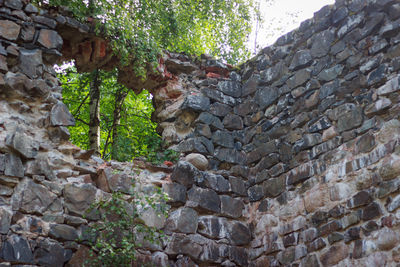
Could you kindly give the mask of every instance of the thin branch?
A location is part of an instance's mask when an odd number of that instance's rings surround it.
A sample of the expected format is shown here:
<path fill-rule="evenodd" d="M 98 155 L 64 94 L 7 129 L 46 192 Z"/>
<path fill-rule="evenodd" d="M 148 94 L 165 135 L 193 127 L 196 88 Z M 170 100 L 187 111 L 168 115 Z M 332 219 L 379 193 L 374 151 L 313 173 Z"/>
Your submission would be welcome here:
<path fill-rule="evenodd" d="M 75 120 L 76 120 L 83 123 L 84 124 L 89 126 L 89 123 L 88 123 L 83 120 L 79 118 L 75 118 Z"/>
<path fill-rule="evenodd" d="M 80 112 L 81 107 L 84 105 L 86 100 L 88 99 L 90 94 L 87 94 L 85 98 L 81 102 L 77 109 L 74 113 L 73 116 L 76 117 Z"/>
<path fill-rule="evenodd" d="M 106 154 L 107 148 L 108 150 L 109 140 L 111 135 L 111 131 L 109 129 L 107 136 L 105 146 L 104 146 L 102 159 L 104 159 L 110 154 Z"/>
<path fill-rule="evenodd" d="M 145 115 L 131 114 L 129 114 L 129 117 L 136 117 L 148 120 L 151 120 L 151 118 Z"/>
<path fill-rule="evenodd" d="M 66 103 L 80 103 L 83 101 L 77 101 L 72 99 L 64 98 L 63 97 L 63 102 Z M 83 104 L 87 104 L 89 103 L 85 103 Z"/>
<path fill-rule="evenodd" d="M 62 83 L 62 85 L 76 85 L 81 84 L 81 81 L 78 81 L 74 82 L 68 82 L 64 83 L 66 82 Z M 85 85 L 87 85 L 87 82 L 85 82 Z M 82 86 L 79 87 L 82 88 Z"/>

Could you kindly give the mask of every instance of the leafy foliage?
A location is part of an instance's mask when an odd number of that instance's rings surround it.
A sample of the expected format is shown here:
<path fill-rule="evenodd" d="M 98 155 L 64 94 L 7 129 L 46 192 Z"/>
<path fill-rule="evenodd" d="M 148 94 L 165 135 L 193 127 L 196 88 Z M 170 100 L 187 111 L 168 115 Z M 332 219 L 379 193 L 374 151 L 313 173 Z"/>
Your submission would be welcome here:
<path fill-rule="evenodd" d="M 146 142 L 144 143 L 148 144 L 148 152 L 146 156 L 147 159 L 154 164 L 160 164 L 166 161 L 170 161 L 175 162 L 179 160 L 179 152 L 169 149 L 163 149 L 164 144 L 163 143 L 162 139 L 157 136 L 148 136 L 148 139 L 144 141 Z"/>
<path fill-rule="evenodd" d="M 248 58 L 250 54 L 245 45 L 246 38 L 250 30 L 251 17 L 256 14 L 253 0 L 90 0 L 33 0 L 37 5 L 66 6 L 78 20 L 85 22 L 90 18 L 95 24 L 97 33 L 105 36 L 113 47 L 113 52 L 118 55 L 124 65 L 132 65 L 137 75 L 145 77 L 148 65 L 153 66 L 157 65 L 157 58 L 163 49 L 199 56 L 205 52 L 216 57 L 221 56 L 227 63 L 236 64 Z M 99 71 L 101 83 L 101 145 L 103 158 L 108 159 L 113 152 L 121 162 L 140 156 L 146 156 L 152 161 L 157 162 L 176 157 L 176 153 L 169 151 L 162 151 L 162 143 L 160 138 L 155 132 L 155 125 L 150 119 L 153 108 L 150 95 L 145 89 L 140 95 L 135 95 L 117 82 L 117 70 L 110 72 Z M 164 212 L 164 196 L 159 192 L 150 197 L 140 197 L 133 192 L 129 197 L 115 191 L 110 199 L 97 202 L 93 207 L 100 211 L 101 219 L 92 226 L 91 231 L 96 237 L 91 249 L 98 255 L 91 264 L 95 266 L 130 266 L 136 255 L 135 249 L 141 246 L 137 239 L 138 233 L 145 233 L 145 237 L 154 243 L 157 230 L 140 223 L 139 215 L 145 208 L 152 208 Z M 77 126 L 70 128 L 72 142 L 83 148 L 88 148 L 89 100 L 89 86 L 93 78 L 91 73 L 77 74 L 73 67 L 59 74 L 64 90 L 64 101 L 77 121 Z M 123 104 L 118 140 L 112 140 L 111 130 L 114 124 L 113 114 L 117 90 L 124 90 L 127 94 Z M 109 142 L 118 142 L 118 151 L 110 151 Z"/>
<path fill-rule="evenodd" d="M 93 237 L 90 245 L 92 257 L 85 264 L 89 266 L 116 266 L 120 267 L 127 266 L 132 266 L 132 262 L 136 261 L 136 249 L 142 247 L 145 242 L 158 243 L 163 236 L 162 231 L 155 228 L 147 226 L 140 221 L 140 214 L 144 211 L 150 208 L 158 212 L 158 216 L 166 216 L 168 208 L 165 203 L 168 199 L 166 195 L 159 188 L 151 195 L 141 195 L 133 190 L 129 195 L 125 195 L 120 192 L 113 192 L 110 198 L 101 200 L 93 204 L 89 212 L 96 210 L 100 216 L 100 220 L 90 226 L 87 233 L 87 235 Z"/>
<path fill-rule="evenodd" d="M 100 131 L 101 141 L 101 153 L 104 159 L 110 159 L 113 152 L 115 156 L 114 159 L 121 161 L 128 161 L 137 157 L 147 157 L 148 160 L 154 163 L 160 163 L 166 160 L 170 160 L 175 161 L 177 154 L 169 150 L 163 150 L 163 145 L 160 136 L 155 132 L 156 124 L 151 121 L 151 115 L 154 110 L 152 103 L 151 95 L 145 90 L 136 96 L 132 91 L 120 85 L 117 81 L 116 69 L 112 72 L 100 71 L 101 87 L 101 99 L 100 103 L 101 111 Z M 89 126 L 89 88 L 92 78 L 92 74 L 88 73 L 78 74 L 73 66 L 60 72 L 58 76 L 63 86 L 63 100 L 66 104 L 76 120 L 76 126 L 69 128 L 71 135 L 71 141 L 78 146 L 84 149 L 89 149 L 89 138 L 88 134 Z M 127 94 L 127 96 L 122 104 L 121 121 L 118 127 L 118 140 L 112 140 L 113 116 L 116 90 L 123 89 Z M 111 142 L 117 142 L 117 151 L 112 151 Z"/>
<path fill-rule="evenodd" d="M 246 38 L 251 28 L 251 19 L 258 13 L 252 0 L 93 0 L 31 0 L 39 6 L 47 5 L 56 7 L 65 6 L 75 18 L 83 22 L 93 22 L 98 34 L 102 34 L 112 45 L 114 53 L 120 57 L 122 63 L 126 65 L 132 65 L 137 75 L 145 77 L 148 66 L 155 66 L 157 62 L 157 57 L 163 49 L 199 56 L 203 53 L 220 56 L 229 63 L 234 64 L 246 59 L 250 54 L 245 45 Z M 159 162 L 171 158 L 178 156 L 170 151 L 161 152 L 162 146 L 160 139 L 155 132 L 155 125 L 149 118 L 153 110 L 149 93 L 145 91 L 137 96 L 128 91 L 116 82 L 117 70 L 107 73 L 100 70 L 101 90 L 101 142 L 102 156 L 106 159 L 113 158 L 124 161 L 140 156 L 147 156 L 152 162 Z M 77 126 L 70 129 L 73 142 L 83 148 L 88 148 L 89 111 L 88 106 L 90 81 L 94 79 L 92 74 L 76 74 L 74 70 L 69 70 L 60 76 L 64 89 L 64 99 L 77 121 Z M 118 128 L 118 140 L 112 140 L 111 130 L 114 122 L 112 117 L 117 90 L 123 90 L 128 94 L 123 104 L 121 124 Z M 110 143 L 118 144 L 111 149 Z"/>
<path fill-rule="evenodd" d="M 86 22 L 89 16 L 97 22 L 96 27 L 98 33 L 104 35 L 110 42 L 115 53 L 121 57 L 122 63 L 127 64 L 133 64 L 135 70 L 138 75 L 145 76 L 147 64 L 153 65 L 157 64 L 157 56 L 164 49 L 176 52 L 181 52 L 198 56 L 203 53 L 207 53 L 225 60 L 232 65 L 249 58 L 250 54 L 245 44 L 248 35 L 251 29 L 251 21 L 258 13 L 253 0 L 119 0 L 34 0 L 35 4 L 42 5 L 48 4 L 55 7 L 66 6 L 77 19 Z"/>
<path fill-rule="evenodd" d="M 245 60 L 250 54 L 245 45 L 246 38 L 251 28 L 251 18 L 257 14 L 253 0 L 91 0 L 33 0 L 32 2 L 40 6 L 47 5 L 57 7 L 64 6 L 80 21 L 84 22 L 93 21 L 98 34 L 102 34 L 112 45 L 114 53 L 120 57 L 122 63 L 126 65 L 132 65 L 137 75 L 145 78 L 148 65 L 155 66 L 157 62 L 157 57 L 163 49 L 199 56 L 203 53 L 207 53 L 217 57 L 220 56 L 229 63 L 233 64 Z M 170 151 L 161 152 L 162 146 L 160 139 L 155 132 L 155 125 L 149 118 L 153 110 L 149 93 L 145 91 L 137 96 L 128 91 L 116 82 L 117 70 L 107 73 L 100 70 L 101 90 L 101 146 L 103 158 L 109 159 L 111 154 L 113 158 L 123 161 L 129 160 L 138 156 L 146 156 L 152 161 L 157 163 L 167 159 L 176 158 L 177 155 Z M 92 74 L 76 74 L 74 70 L 69 70 L 60 76 L 64 89 L 64 99 L 77 121 L 77 126 L 70 129 L 73 142 L 83 148 L 88 148 L 89 111 L 88 106 L 90 81 L 94 79 Z M 112 140 L 111 130 L 114 122 L 112 118 L 117 90 L 123 90 L 128 94 L 123 104 L 121 124 L 118 128 L 118 140 Z M 118 145 L 111 149 L 110 142 Z"/>

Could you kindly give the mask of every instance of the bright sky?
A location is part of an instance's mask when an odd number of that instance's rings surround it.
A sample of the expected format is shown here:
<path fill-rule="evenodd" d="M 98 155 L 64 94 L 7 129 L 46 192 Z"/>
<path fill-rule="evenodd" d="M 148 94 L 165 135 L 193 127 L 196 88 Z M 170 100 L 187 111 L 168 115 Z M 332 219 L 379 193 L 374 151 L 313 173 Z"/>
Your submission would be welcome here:
<path fill-rule="evenodd" d="M 258 31 L 257 40 L 258 47 L 257 51 L 267 46 L 272 44 L 282 35 L 298 27 L 302 21 L 312 17 L 314 13 L 326 5 L 333 4 L 335 0 L 260 0 L 260 10 L 264 20 Z M 254 52 L 255 30 L 254 30 L 250 37 L 250 43 L 251 51 Z"/>

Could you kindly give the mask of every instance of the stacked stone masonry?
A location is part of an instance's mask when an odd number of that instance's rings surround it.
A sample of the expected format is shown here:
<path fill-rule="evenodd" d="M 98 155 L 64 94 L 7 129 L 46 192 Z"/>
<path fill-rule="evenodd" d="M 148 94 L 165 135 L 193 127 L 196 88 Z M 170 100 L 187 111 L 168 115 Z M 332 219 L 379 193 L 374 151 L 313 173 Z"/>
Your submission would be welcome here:
<path fill-rule="evenodd" d="M 140 251 L 138 264 L 151 262 L 156 266 L 384 266 L 398 266 L 400 262 L 400 46 L 400 0 L 337 0 L 334 5 L 324 7 L 297 29 L 283 36 L 252 59 L 236 69 L 206 56 L 196 59 L 168 52 L 161 58 L 159 67 L 144 82 L 136 78 L 131 68 L 119 66 L 119 60 L 111 51 L 105 39 L 93 33 L 91 25 L 82 24 L 60 9 L 39 10 L 28 1 L 14 0 L 0 0 L 0 266 L 81 266 L 88 256 L 86 228 L 98 218 L 93 214 L 85 214 L 90 204 L 113 191 L 129 192 L 133 177 L 142 192 L 151 192 L 154 187 L 161 187 L 170 197 L 171 212 L 168 218 L 157 217 L 151 209 L 140 216 L 146 224 L 163 229 L 168 236 L 160 245 L 148 244 Z M 52 65 L 74 58 L 79 71 L 120 67 L 119 81 L 137 92 L 144 88 L 152 91 L 156 111 L 152 116 L 159 124 L 158 130 L 170 147 L 181 152 L 181 160 L 173 167 L 154 166 L 138 161 L 131 163 L 104 162 L 89 151 L 83 151 L 69 142 L 68 127 L 74 124 L 74 119 L 62 101 L 61 88 Z"/>

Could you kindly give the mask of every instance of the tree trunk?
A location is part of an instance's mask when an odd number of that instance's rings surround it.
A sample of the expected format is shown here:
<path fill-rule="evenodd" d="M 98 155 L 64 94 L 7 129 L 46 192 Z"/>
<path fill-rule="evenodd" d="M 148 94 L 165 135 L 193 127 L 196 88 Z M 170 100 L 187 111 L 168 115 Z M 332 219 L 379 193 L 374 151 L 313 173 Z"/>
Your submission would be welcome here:
<path fill-rule="evenodd" d="M 122 86 L 120 86 L 115 96 L 115 103 L 113 116 L 112 137 L 111 158 L 112 159 L 117 159 L 118 153 L 118 139 L 119 135 L 118 130 L 120 123 L 122 107 L 125 99 L 128 93 L 126 92 Z"/>
<path fill-rule="evenodd" d="M 89 139 L 90 149 L 94 149 L 96 154 L 99 155 L 100 153 L 100 86 L 101 82 L 99 78 L 99 71 L 95 70 L 93 73 L 93 79 L 90 85 L 90 89 L 89 93 L 90 97 L 89 108 L 90 113 L 89 130 Z"/>

